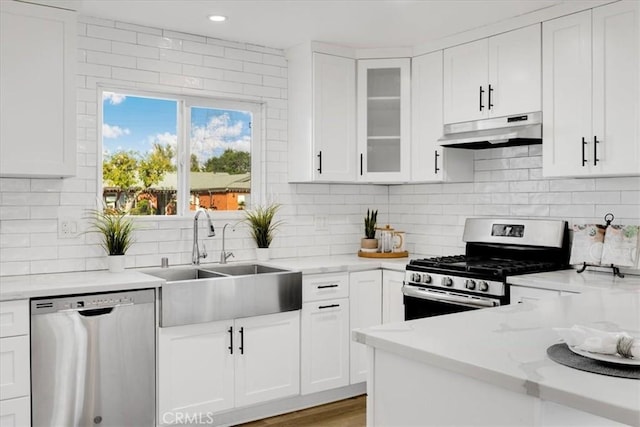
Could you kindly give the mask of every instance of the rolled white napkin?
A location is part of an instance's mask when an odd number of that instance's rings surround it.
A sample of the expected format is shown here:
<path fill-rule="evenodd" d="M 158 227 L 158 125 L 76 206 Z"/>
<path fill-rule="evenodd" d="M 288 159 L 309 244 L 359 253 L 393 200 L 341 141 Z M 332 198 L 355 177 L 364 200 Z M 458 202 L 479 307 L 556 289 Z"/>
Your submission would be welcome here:
<path fill-rule="evenodd" d="M 640 340 L 636 339 L 625 332 L 608 332 L 577 325 L 570 328 L 553 328 L 569 346 L 588 352 L 613 355 L 618 354 L 622 357 L 640 359 Z"/>

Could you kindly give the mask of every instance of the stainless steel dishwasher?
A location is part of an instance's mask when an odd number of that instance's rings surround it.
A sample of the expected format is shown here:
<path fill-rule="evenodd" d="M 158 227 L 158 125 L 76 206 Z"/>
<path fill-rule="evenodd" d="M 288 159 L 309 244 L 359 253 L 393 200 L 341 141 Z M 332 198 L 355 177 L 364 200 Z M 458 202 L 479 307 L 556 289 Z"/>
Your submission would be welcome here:
<path fill-rule="evenodd" d="M 32 426 L 44 426 L 90 426 L 94 427 L 155 426 L 155 290 L 149 289 L 110 293 L 81 295 L 31 300 L 31 312 Z"/>

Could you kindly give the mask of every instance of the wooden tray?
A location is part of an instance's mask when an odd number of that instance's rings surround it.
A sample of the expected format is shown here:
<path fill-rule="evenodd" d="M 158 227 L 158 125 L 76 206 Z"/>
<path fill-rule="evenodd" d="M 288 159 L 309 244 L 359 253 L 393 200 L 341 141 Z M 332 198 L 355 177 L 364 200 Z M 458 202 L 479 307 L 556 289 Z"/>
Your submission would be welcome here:
<path fill-rule="evenodd" d="M 358 256 L 360 257 L 371 258 L 399 258 L 408 257 L 409 255 L 408 251 L 400 252 L 391 252 L 387 253 L 371 252 L 373 253 L 358 251 Z"/>

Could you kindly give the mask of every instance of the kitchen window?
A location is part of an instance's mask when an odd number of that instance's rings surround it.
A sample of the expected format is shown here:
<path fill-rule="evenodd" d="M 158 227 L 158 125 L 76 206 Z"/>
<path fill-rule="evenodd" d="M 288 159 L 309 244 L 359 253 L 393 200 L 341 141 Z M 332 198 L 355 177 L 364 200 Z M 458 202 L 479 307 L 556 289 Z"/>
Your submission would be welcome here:
<path fill-rule="evenodd" d="M 183 96 L 166 96 L 128 91 L 103 90 L 102 95 L 101 113 L 102 121 L 101 135 L 102 145 L 99 180 L 102 184 L 101 197 L 105 206 L 134 215 L 159 216 L 184 215 L 201 207 L 218 211 L 238 211 L 253 203 L 259 203 L 262 164 L 261 160 L 261 105 L 255 103 Z"/>

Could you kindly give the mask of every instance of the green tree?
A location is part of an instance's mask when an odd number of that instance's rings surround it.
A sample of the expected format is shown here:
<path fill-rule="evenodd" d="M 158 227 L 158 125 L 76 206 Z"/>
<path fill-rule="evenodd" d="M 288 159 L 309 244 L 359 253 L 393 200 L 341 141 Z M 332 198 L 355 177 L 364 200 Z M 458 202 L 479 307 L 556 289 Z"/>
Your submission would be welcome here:
<path fill-rule="evenodd" d="M 116 208 L 123 192 L 126 194 L 132 191 L 133 187 L 135 187 L 137 182 L 137 173 L 138 162 L 134 152 L 120 151 L 105 157 L 103 164 L 103 179 L 108 185 L 117 188 Z"/>
<path fill-rule="evenodd" d="M 173 148 L 169 145 L 162 145 L 155 143 L 153 146 L 153 150 L 144 158 L 140 160 L 138 167 L 138 174 L 139 178 L 142 183 L 145 190 L 158 183 L 162 180 L 167 172 L 170 172 L 175 170 L 172 160 L 175 154 Z"/>
<path fill-rule="evenodd" d="M 197 172 L 201 171 L 201 168 L 197 157 L 195 154 L 191 154 L 190 159 L 190 171 L 193 172 Z"/>
<path fill-rule="evenodd" d="M 225 172 L 231 174 L 241 174 L 250 172 L 251 168 L 251 160 L 250 153 L 242 151 L 238 151 L 230 149 L 226 149 L 220 157 L 212 157 L 207 160 L 204 166 L 204 170 L 208 172 Z"/>

